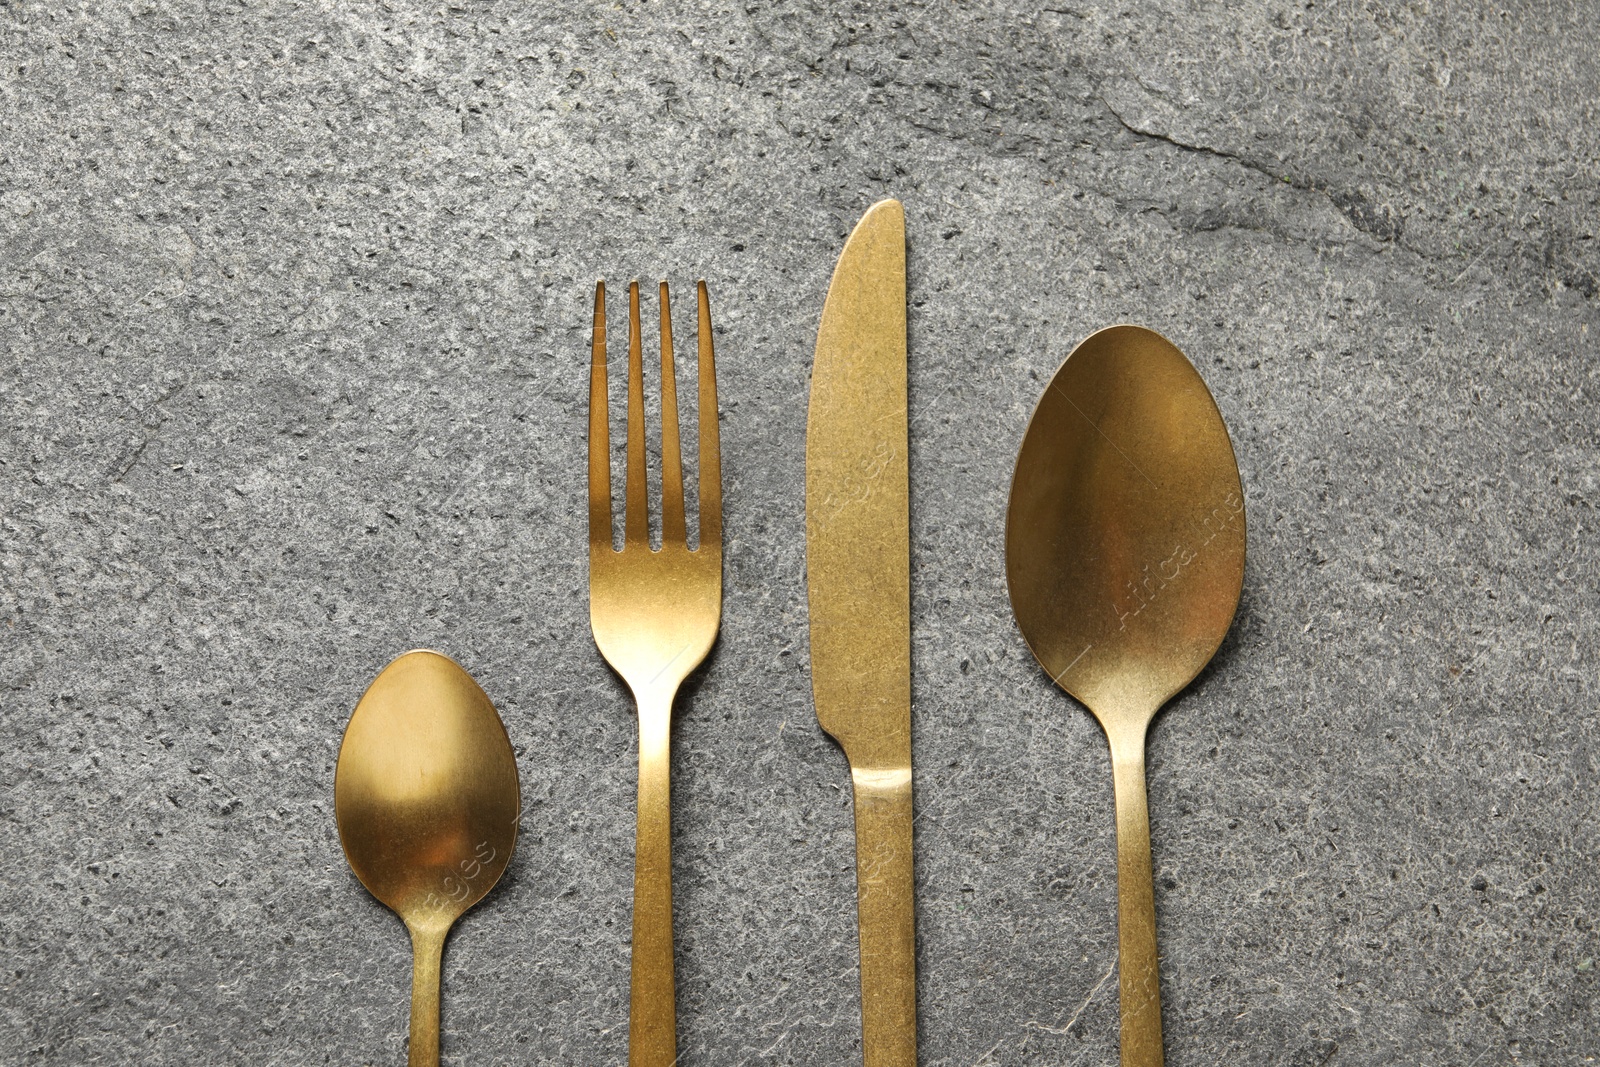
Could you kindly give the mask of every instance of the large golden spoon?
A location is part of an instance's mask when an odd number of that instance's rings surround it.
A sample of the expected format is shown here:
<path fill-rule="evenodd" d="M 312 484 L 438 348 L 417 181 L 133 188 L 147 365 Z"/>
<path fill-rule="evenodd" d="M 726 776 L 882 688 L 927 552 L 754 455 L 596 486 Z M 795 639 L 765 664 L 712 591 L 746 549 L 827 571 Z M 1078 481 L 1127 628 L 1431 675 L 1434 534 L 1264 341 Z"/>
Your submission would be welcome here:
<path fill-rule="evenodd" d="M 373 681 L 354 710 L 341 746 L 335 778 L 336 819 L 347 859 L 363 886 L 404 920 L 412 938 L 414 962 L 409 1049 L 409 1067 L 438 1067 L 440 964 L 444 941 L 455 920 L 489 891 L 501 877 L 514 849 L 521 800 L 515 758 L 504 727 L 490 700 L 465 670 L 448 657 L 429 651 L 412 651 L 397 658 Z"/>
<path fill-rule="evenodd" d="M 1006 530 L 1007 577 L 1014 613 L 1029 647 L 1057 684 L 1092 710 L 1107 736 L 1113 765 L 1117 824 L 1119 969 L 1122 1067 L 1161 1067 L 1163 1057 L 1144 750 L 1146 727 L 1163 704 L 1191 681 L 1213 656 L 1231 624 L 1241 592 L 1245 551 L 1244 505 L 1238 469 L 1227 432 L 1211 394 L 1184 354 L 1158 334 L 1136 326 L 1115 326 L 1092 334 L 1069 355 L 1040 399 L 1023 440 L 1013 478 Z"/>

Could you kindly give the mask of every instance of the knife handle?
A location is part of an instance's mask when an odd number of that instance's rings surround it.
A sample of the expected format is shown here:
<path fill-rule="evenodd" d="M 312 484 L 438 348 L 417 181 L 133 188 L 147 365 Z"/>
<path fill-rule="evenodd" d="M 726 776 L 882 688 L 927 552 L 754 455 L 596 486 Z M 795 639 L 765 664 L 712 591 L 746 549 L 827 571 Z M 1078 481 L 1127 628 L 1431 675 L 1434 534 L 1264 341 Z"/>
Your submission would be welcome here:
<path fill-rule="evenodd" d="M 916 996 L 911 774 L 908 766 L 893 770 L 853 770 L 856 835 L 863 1067 L 916 1067 Z"/>
<path fill-rule="evenodd" d="M 1120 1032 L 1120 1060 L 1122 1067 L 1164 1067 L 1159 980 L 1159 962 L 1153 901 L 1153 874 L 1145 773 L 1144 730 L 1125 734 L 1108 732 L 1113 762 L 1117 841 Z"/>
<path fill-rule="evenodd" d="M 672 693 L 662 699 L 658 693 L 639 698 L 639 754 L 634 898 L 633 902 L 629 1031 L 629 1067 L 670 1067 L 676 1061 L 674 958 L 672 919 L 670 800 L 670 724 Z"/>

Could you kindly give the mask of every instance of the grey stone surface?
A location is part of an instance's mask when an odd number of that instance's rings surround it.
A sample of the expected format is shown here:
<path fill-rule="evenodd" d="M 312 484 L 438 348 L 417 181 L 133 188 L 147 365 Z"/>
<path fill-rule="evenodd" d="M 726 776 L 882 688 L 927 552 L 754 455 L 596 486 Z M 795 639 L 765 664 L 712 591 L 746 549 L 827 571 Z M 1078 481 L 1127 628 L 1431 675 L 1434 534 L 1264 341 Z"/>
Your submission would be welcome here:
<path fill-rule="evenodd" d="M 1590 3 L 1101 1 L 1050 6 L 807 4 L 12 0 L 0 3 L 0 934 L 0 1063 L 400 1064 L 410 960 L 402 928 L 347 872 L 332 819 L 332 773 L 343 723 L 366 683 L 397 652 L 428 645 L 456 655 L 498 702 L 518 751 L 527 807 L 520 850 L 504 884 L 457 928 L 444 960 L 447 1063 L 623 1063 L 632 839 L 633 713 L 587 634 L 582 510 L 587 322 L 594 278 L 678 279 L 709 282 L 718 322 L 729 539 L 722 643 L 679 707 L 674 768 L 681 1047 L 683 1064 L 850 1064 L 859 1054 L 847 768 L 810 708 L 803 553 L 803 434 L 811 346 L 834 256 L 873 199 L 903 198 L 910 228 L 917 801 L 922 1063 L 955 1067 L 1115 1062 L 1113 831 L 1109 771 L 1099 728 L 1036 668 L 1010 620 L 1000 561 L 1009 465 L 1041 382 L 1092 328 L 1130 319 L 1163 331 L 1197 362 L 1231 427 L 1248 495 L 1251 550 L 1241 614 L 1214 667 L 1156 721 L 1149 752 L 1169 1064 L 1583 1064 L 1600 1055 L 1596 501 L 1600 501 L 1599 15 Z"/>

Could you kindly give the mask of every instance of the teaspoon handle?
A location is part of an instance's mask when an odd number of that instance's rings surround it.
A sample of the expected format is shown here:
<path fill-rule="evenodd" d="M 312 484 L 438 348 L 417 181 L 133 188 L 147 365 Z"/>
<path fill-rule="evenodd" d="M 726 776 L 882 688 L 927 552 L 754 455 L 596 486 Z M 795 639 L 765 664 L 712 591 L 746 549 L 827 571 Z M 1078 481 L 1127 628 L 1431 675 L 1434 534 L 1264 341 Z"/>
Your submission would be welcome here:
<path fill-rule="evenodd" d="M 410 1015 L 408 1067 L 438 1067 L 440 1060 L 439 1040 L 440 1030 L 440 970 L 442 950 L 448 929 L 413 927 L 411 933 L 414 956 L 413 984 Z"/>
<path fill-rule="evenodd" d="M 670 718 L 673 693 L 639 699 L 640 748 L 639 753 L 634 897 L 633 901 L 629 1033 L 629 1067 L 671 1067 L 676 1058 L 674 960 L 672 917 L 670 788 Z"/>
<path fill-rule="evenodd" d="M 1153 877 L 1145 777 L 1143 730 L 1134 737 L 1111 738 L 1115 794 L 1118 859 L 1118 890 L 1119 986 L 1121 1013 L 1120 1060 L 1122 1067 L 1163 1067 L 1159 980 L 1159 966 L 1153 898 Z"/>

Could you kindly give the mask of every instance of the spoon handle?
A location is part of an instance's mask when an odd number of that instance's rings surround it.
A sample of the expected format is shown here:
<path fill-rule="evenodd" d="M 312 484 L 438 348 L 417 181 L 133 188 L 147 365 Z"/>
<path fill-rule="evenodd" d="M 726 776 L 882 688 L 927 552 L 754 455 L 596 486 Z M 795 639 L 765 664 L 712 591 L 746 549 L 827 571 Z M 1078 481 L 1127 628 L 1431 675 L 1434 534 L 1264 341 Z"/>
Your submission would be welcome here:
<path fill-rule="evenodd" d="M 413 947 L 414 964 L 409 1036 L 408 1067 L 438 1067 L 440 1059 L 439 1041 L 440 1027 L 440 969 L 442 950 L 448 928 L 414 927 L 410 929 Z"/>
<path fill-rule="evenodd" d="M 1144 732 L 1141 728 L 1134 737 L 1109 735 L 1113 766 L 1117 826 L 1118 880 L 1119 989 L 1121 1010 L 1120 1057 L 1121 1067 L 1163 1067 L 1159 980 L 1159 966 L 1153 898 L 1153 877 L 1145 777 Z"/>
<path fill-rule="evenodd" d="M 629 1034 L 629 1067 L 671 1067 L 676 1057 L 674 965 L 671 881 L 670 775 L 670 720 L 673 692 L 639 697 L 640 750 L 639 755 Z"/>

